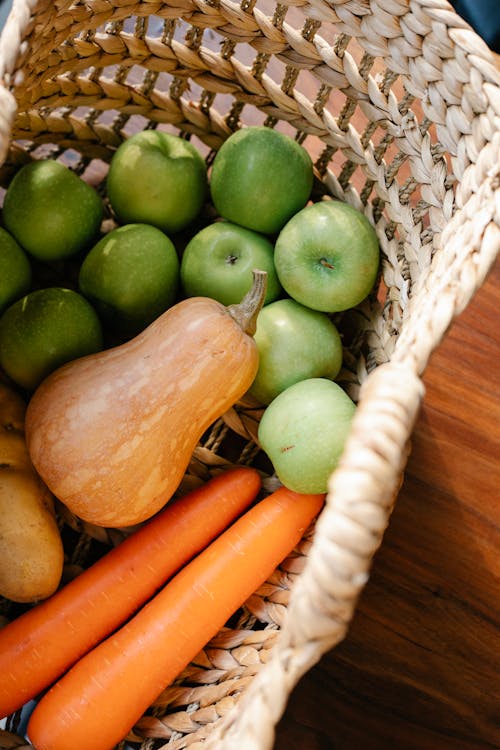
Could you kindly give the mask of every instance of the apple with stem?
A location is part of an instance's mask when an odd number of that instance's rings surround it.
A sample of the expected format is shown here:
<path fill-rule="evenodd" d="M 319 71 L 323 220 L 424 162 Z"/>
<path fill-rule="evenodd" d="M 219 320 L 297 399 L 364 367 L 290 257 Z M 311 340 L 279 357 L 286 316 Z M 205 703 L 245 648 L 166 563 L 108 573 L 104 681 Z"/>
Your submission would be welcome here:
<path fill-rule="evenodd" d="M 268 238 L 258 233 L 227 221 L 217 221 L 200 230 L 187 244 L 182 255 L 180 271 L 181 285 L 186 296 L 205 296 L 213 298 L 225 305 L 238 304 L 253 284 L 253 268 L 266 271 L 268 280 L 265 304 L 275 300 L 282 292 L 281 286 L 278 280 L 273 260 L 274 246 Z"/>
<path fill-rule="evenodd" d="M 366 298 L 374 286 L 379 268 L 380 250 L 376 232 L 366 217 L 358 210 L 346 203 L 332 200 L 325 200 L 307 206 L 293 216 L 282 229 L 276 241 L 274 259 L 279 280 L 288 295 L 305 306 L 328 313 L 343 311 L 356 306 Z"/>

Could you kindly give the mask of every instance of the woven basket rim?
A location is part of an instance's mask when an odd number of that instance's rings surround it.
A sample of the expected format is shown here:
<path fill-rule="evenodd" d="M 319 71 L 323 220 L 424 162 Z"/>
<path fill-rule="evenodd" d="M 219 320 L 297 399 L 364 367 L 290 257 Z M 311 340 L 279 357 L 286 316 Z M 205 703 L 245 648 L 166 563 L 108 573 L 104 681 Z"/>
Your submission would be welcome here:
<path fill-rule="evenodd" d="M 495 55 L 445 0 L 390 0 L 387 10 L 381 0 L 319 0 L 291 5 L 294 13 L 312 12 L 310 37 L 272 24 L 258 4 L 244 8 L 228 0 L 215 3 L 174 0 L 170 4 L 155 2 L 117 3 L 117 16 L 176 10 L 188 25 L 193 16 L 210 30 L 211 19 L 222 19 L 227 33 L 261 39 L 262 52 L 276 47 L 289 65 L 308 65 L 320 82 L 346 80 L 366 118 L 377 117 L 412 168 L 409 180 L 419 184 L 428 228 L 419 219 L 418 208 L 405 203 L 403 186 L 387 177 L 390 170 L 376 161 L 376 149 L 348 121 L 345 130 L 338 126 L 339 117 L 283 87 L 275 86 L 219 54 L 208 55 L 177 40 L 168 47 L 173 71 L 179 73 L 178 54 L 187 70 L 209 87 L 235 84 L 230 94 L 252 103 L 260 95 L 264 111 L 282 114 L 284 124 L 305 123 L 325 145 L 341 150 L 363 166 L 365 178 L 372 177 L 385 213 L 374 221 L 373 202 L 363 203 L 346 178 L 345 188 L 334 171 L 324 171 L 323 180 L 331 194 L 359 206 L 377 227 L 383 245 L 389 307 L 394 320 L 393 331 L 387 318 L 370 319 L 367 328 L 373 360 L 361 366 L 358 410 L 341 463 L 330 479 L 326 506 L 318 521 L 306 562 L 294 583 L 283 620 L 269 653 L 230 712 L 213 726 L 199 729 L 191 748 L 228 750 L 238 743 L 248 750 L 271 748 L 274 730 L 293 686 L 312 665 L 344 638 L 387 526 L 407 458 L 412 431 L 424 394 L 421 378 L 429 359 L 455 317 L 463 310 L 482 283 L 500 250 L 500 75 Z M 15 0 L 0 41 L 0 166 L 7 157 L 14 122 L 30 125 L 30 108 L 17 112 L 16 94 L 25 96 L 25 68 L 36 12 L 45 12 L 50 4 L 41 0 Z M 363 32 L 358 42 L 373 52 L 383 49 L 380 40 L 385 32 L 384 62 L 396 77 L 404 77 L 410 91 L 421 91 L 426 117 L 419 121 L 410 108 L 401 113 L 393 91 L 376 85 L 375 77 L 363 76 L 346 40 L 344 50 L 315 40 L 315 19 Z M 208 120 L 207 141 L 213 149 L 231 132 L 223 118 L 185 105 L 181 98 L 158 103 L 160 113 L 174 112 L 200 134 Z M 74 27 L 78 29 L 90 12 L 113 20 L 113 3 L 89 0 L 76 4 Z M 108 43 L 137 45 L 139 63 L 146 43 L 139 32 L 121 36 Z M 440 153 L 422 123 L 433 112 L 436 118 L 432 123 L 445 144 Z M 61 1 L 52 18 L 69 19 L 69 5 Z M 55 87 L 46 96 L 62 97 L 63 89 Z M 392 221 L 402 233 L 391 236 L 388 227 Z M 41 102 L 34 91 L 33 113 L 39 111 Z M 398 289 L 397 305 L 390 297 L 390 289 Z M 173 749 L 188 746 L 181 737 Z M 404 20 L 406 37 L 397 34 Z M 44 68 L 44 56 L 35 63 Z M 76 92 L 81 82 L 76 71 Z M 101 132 L 112 138 L 110 128 Z"/>

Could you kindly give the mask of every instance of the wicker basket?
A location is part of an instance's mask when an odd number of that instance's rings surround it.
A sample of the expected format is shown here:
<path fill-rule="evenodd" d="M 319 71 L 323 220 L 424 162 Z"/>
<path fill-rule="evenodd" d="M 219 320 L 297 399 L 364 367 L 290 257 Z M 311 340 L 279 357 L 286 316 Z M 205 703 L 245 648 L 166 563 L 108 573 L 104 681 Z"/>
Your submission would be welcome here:
<path fill-rule="evenodd" d="M 60 158 L 101 187 L 111 155 L 128 133 L 154 126 L 189 137 L 209 159 L 228 135 L 241 125 L 264 123 L 297 137 L 314 157 L 319 186 L 363 211 L 376 228 L 383 255 L 381 283 L 371 298 L 337 322 L 344 333 L 345 355 L 340 381 L 360 406 L 340 466 L 331 478 L 326 506 L 315 527 L 272 577 L 164 693 L 129 736 L 143 748 L 263 749 L 272 747 L 274 731 L 293 686 L 307 670 L 344 637 L 390 516 L 407 457 L 410 436 L 423 394 L 421 375 L 433 350 L 484 279 L 500 248 L 500 79 L 491 52 L 444 0 L 241 0 L 73 0 L 15 0 L 0 45 L 0 184 L 5 186 L 17 168 L 34 157 Z M 255 437 L 260 411 L 242 401 L 216 423 L 196 450 L 180 490 L 188 489 L 233 463 L 252 464 L 260 454 Z M 68 569 L 84 566 L 93 555 L 120 540 L 120 531 L 93 528 L 61 510 L 61 523 L 70 530 L 67 552 Z M 271 491 L 276 478 L 265 476 L 265 487 Z M 15 616 L 16 610 L 5 602 L 5 616 Z M 15 732 L 15 718 L 7 725 Z"/>

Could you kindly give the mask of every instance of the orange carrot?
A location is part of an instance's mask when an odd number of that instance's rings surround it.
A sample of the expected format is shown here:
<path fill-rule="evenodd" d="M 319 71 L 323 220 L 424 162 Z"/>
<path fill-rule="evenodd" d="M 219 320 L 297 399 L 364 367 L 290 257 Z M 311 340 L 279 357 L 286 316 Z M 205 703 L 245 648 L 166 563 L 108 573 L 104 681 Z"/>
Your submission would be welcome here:
<path fill-rule="evenodd" d="M 0 630 L 0 716 L 9 715 L 47 687 L 82 656 L 125 621 L 175 573 L 219 534 L 245 510 L 256 497 L 261 485 L 259 473 L 250 467 L 238 467 L 227 471 L 169 505 L 156 516 L 56 593 Z"/>
<path fill-rule="evenodd" d="M 34 710 L 29 721 L 27 733 L 36 750 L 73 750 L 87 746 L 93 750 L 111 750 L 128 732 L 161 692 L 220 629 L 228 619 L 265 580 L 294 547 L 323 504 L 324 495 L 302 495 L 280 488 L 248 511 L 183 569 L 123 627 L 87 654 L 46 693 Z"/>

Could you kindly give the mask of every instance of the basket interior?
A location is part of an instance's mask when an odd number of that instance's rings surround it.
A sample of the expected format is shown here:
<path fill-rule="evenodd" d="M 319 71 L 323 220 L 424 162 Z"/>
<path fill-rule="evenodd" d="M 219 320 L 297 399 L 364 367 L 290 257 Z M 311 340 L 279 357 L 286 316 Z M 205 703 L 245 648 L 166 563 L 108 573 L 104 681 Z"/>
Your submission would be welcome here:
<path fill-rule="evenodd" d="M 375 366 L 390 359 L 411 295 L 428 271 L 442 231 L 456 208 L 455 188 L 471 159 L 459 137 L 470 114 L 461 110 L 460 87 L 468 84 L 468 75 L 461 72 L 460 52 L 434 25 L 432 16 L 403 8 L 398 2 L 374 15 L 366 3 L 277 3 L 269 0 L 239 3 L 137 3 L 132 7 L 118 3 L 39 3 L 12 73 L 18 108 L 9 155 L 0 171 L 0 185 L 5 186 L 15 170 L 28 159 L 49 156 L 61 159 L 103 190 L 107 164 L 117 146 L 130 134 L 145 128 L 165 129 L 191 139 L 210 162 L 217 148 L 235 128 L 250 124 L 265 124 L 287 133 L 301 142 L 314 159 L 319 188 L 363 211 L 376 228 L 383 255 L 380 283 L 375 296 L 362 307 L 355 323 L 346 323 L 345 328 L 361 330 L 368 347 L 360 359 L 360 347 L 346 341 L 355 377 L 345 373 L 352 397 L 357 397 L 356 384 Z M 438 77 L 418 55 L 421 48 L 431 49 L 440 72 Z"/>
<path fill-rule="evenodd" d="M 40 2 L 29 26 L 12 75 L 18 110 L 7 160 L 0 168 L 1 201 L 12 174 L 29 159 L 47 157 L 61 159 L 104 193 L 107 166 L 115 149 L 129 134 L 147 128 L 165 129 L 191 139 L 210 163 L 218 147 L 237 127 L 261 123 L 288 133 L 304 145 L 315 161 L 317 195 L 324 191 L 361 209 L 376 228 L 382 252 L 381 278 L 374 294 L 356 310 L 335 317 L 344 338 L 344 366 L 339 380 L 354 400 L 367 373 L 390 358 L 406 318 L 407 304 L 428 273 L 441 231 L 455 211 L 455 185 L 472 157 L 462 145 L 458 150 L 456 134 L 469 114 L 461 109 L 456 87 L 464 82 L 459 51 L 433 25 L 432 16 L 390 1 L 374 15 L 367 2 L 276 3 L 271 0 L 196 3 L 184 0 L 168 3 Z M 155 737 L 155 747 L 183 748 L 205 735 L 210 725 L 226 712 L 267 657 L 281 624 L 294 578 L 301 572 L 313 532 L 312 528 L 301 544 L 175 682 L 137 726 L 135 737 Z M 259 450 L 255 436 L 261 411 L 253 403 L 243 400 L 213 425 L 197 447 L 179 492 L 187 491 L 230 464 L 254 464 L 263 471 L 267 491 L 273 489 L 272 469 Z M 67 551 L 66 578 L 74 575 L 128 532 L 86 525 L 59 507 Z M 2 610 L 8 619 L 20 609 L 4 601 Z M 424 65 L 416 52 L 424 44 L 430 51 Z M 441 72 L 433 82 L 432 53 Z M 147 739 L 140 747 L 154 747 Z"/>
<path fill-rule="evenodd" d="M 432 30 L 432 17 L 407 12 L 399 3 L 374 16 L 366 3 L 287 4 L 258 0 L 240 3 L 138 3 L 133 6 L 105 3 L 40 3 L 14 81 L 19 110 L 12 136 L 35 156 L 62 151 L 70 161 L 108 160 L 114 148 L 130 133 L 146 128 L 172 129 L 190 138 L 208 157 L 237 126 L 266 123 L 299 139 L 315 159 L 317 171 L 331 194 L 364 209 L 378 229 L 386 256 L 384 278 L 392 303 L 397 295 L 401 307 L 423 260 L 405 256 L 405 247 L 387 245 L 395 238 L 403 245 L 410 234 L 419 236 L 423 255 L 432 253 L 432 239 L 452 214 L 452 188 L 465 165 L 463 153 L 458 164 L 454 135 L 443 99 L 454 114 L 458 131 L 460 67 L 459 52 Z M 433 50 L 443 78 L 452 80 L 455 97 L 419 63 L 417 37 Z"/>

